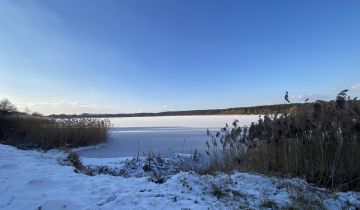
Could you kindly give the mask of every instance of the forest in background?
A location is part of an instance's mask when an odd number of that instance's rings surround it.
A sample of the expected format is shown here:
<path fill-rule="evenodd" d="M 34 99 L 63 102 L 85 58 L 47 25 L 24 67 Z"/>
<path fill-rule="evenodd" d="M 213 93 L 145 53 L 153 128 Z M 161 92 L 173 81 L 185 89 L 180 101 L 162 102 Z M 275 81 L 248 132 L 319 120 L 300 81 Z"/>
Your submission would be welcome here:
<path fill-rule="evenodd" d="M 178 116 L 201 115 L 258 115 L 271 114 L 288 113 L 292 113 L 296 112 L 301 105 L 310 104 L 307 102 L 305 103 L 292 103 L 286 104 L 264 105 L 248 107 L 240 107 L 220 109 L 193 110 L 183 111 L 170 111 L 154 113 L 149 112 L 147 113 L 134 113 L 112 114 L 97 114 L 93 113 L 73 114 L 55 114 L 49 115 L 49 117 L 58 118 L 87 118 L 91 117 L 92 118 L 97 117 L 101 118 L 122 117 L 137 117 L 160 116 Z M 332 106 L 334 101 L 320 101 L 327 106 Z M 354 102 L 360 104 L 358 100 Z M 312 102 L 311 103 L 316 103 Z"/>

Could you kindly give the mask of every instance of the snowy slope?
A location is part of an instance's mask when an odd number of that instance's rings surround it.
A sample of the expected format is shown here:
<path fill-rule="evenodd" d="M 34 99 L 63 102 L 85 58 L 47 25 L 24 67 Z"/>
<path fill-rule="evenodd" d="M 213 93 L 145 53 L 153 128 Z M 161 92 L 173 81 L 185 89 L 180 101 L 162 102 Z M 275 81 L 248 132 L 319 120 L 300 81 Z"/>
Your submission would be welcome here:
<path fill-rule="evenodd" d="M 235 173 L 231 175 L 220 174 L 216 176 L 201 176 L 191 172 L 181 172 L 172 176 L 163 184 L 158 184 L 148 181 L 148 176 L 140 178 L 102 175 L 90 176 L 80 173 L 75 173 L 73 167 L 60 165 L 58 160 L 63 158 L 67 155 L 59 151 L 51 151 L 47 153 L 35 151 L 22 151 L 10 146 L 0 144 L 0 209 L 130 209 L 241 209 L 276 208 L 294 206 L 305 207 L 309 205 L 313 208 L 339 209 L 346 207 L 353 209 L 360 205 L 360 195 L 354 192 L 344 193 L 331 193 L 321 189 L 311 187 L 299 179 L 284 180 L 243 173 Z M 98 160 L 99 163 L 107 161 Z M 109 162 L 116 162 L 114 159 Z"/>

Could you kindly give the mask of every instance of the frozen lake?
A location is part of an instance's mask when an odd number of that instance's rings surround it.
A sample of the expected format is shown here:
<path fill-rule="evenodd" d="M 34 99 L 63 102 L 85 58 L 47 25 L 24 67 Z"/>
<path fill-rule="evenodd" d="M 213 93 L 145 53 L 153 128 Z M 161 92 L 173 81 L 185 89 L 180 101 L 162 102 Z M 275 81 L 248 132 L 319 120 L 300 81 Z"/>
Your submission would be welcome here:
<path fill-rule="evenodd" d="M 172 116 L 148 117 L 109 118 L 114 127 L 111 129 L 109 139 L 107 145 L 105 145 L 78 150 L 79 154 L 85 157 L 105 157 L 103 158 L 130 156 L 136 156 L 138 152 L 142 155 L 150 151 L 164 155 L 176 153 L 191 153 L 196 149 L 203 151 L 205 148 L 205 143 L 208 138 L 206 134 L 207 128 L 215 132 L 227 123 L 231 124 L 236 119 L 238 118 L 240 126 L 248 125 L 258 120 L 258 115 L 216 115 L 212 116 Z"/>

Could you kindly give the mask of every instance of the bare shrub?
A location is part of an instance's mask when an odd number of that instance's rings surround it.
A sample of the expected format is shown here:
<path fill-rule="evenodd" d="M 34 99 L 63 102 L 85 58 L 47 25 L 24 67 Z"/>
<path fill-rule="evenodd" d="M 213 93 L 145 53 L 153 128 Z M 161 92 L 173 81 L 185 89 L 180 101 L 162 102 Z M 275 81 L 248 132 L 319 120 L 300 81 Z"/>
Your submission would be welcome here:
<path fill-rule="evenodd" d="M 0 101 L 0 115 L 2 115 L 12 113 L 17 111 L 17 110 L 14 104 L 12 104 L 8 99 L 4 99 Z"/>
<path fill-rule="evenodd" d="M 78 155 L 76 152 L 70 152 L 67 158 L 67 159 L 76 169 L 80 171 L 84 169 L 84 167 L 80 159 L 79 153 Z"/>

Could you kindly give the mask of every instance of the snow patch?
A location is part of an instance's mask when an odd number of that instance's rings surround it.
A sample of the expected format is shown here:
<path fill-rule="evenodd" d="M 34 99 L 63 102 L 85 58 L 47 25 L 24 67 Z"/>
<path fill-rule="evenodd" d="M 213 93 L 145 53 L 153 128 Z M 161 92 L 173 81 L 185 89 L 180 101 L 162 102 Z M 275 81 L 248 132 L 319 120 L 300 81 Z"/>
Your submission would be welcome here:
<path fill-rule="evenodd" d="M 246 208 L 251 209 L 288 207 L 292 205 L 299 205 L 304 208 L 309 206 L 313 209 L 339 209 L 343 208 L 354 209 L 360 206 L 360 195 L 356 192 L 349 192 L 333 193 L 324 189 L 313 187 L 300 179 L 281 179 L 246 173 L 218 174 L 214 176 L 197 174 L 193 172 L 181 172 L 169 175 L 168 179 L 163 184 L 159 184 L 149 181 L 150 175 L 146 174 L 137 177 L 132 174 L 126 177 L 120 176 L 113 176 L 102 174 L 94 176 L 89 176 L 82 173 L 75 173 L 73 166 L 60 165 L 59 160 L 66 158 L 67 154 L 56 150 L 45 153 L 37 151 L 27 151 L 19 150 L 13 147 L 0 144 L 0 209 L 40 209 L 44 210 L 49 209 L 223 209 Z M 113 159 L 83 159 L 84 163 L 100 166 L 119 167 L 127 160 Z"/>

